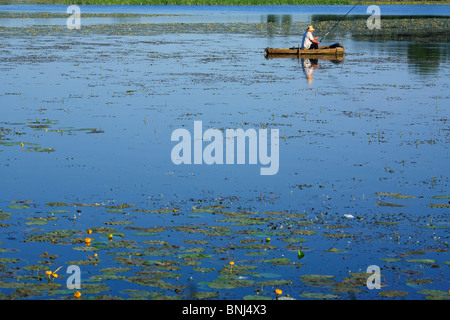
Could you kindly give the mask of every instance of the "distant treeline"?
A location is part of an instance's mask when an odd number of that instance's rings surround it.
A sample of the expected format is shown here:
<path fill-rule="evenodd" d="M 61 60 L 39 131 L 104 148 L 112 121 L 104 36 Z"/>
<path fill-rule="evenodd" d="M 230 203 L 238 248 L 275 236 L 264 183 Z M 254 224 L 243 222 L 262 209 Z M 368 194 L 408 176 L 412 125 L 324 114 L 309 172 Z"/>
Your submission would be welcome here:
<path fill-rule="evenodd" d="M 74 4 L 81 5 L 234 5 L 238 6 L 245 5 L 347 5 L 354 4 L 358 2 L 362 4 L 450 4 L 450 0 L 382 0 L 378 1 L 374 0 L 362 0 L 358 1 L 350 0 L 0 0 L 0 5 L 11 4 L 59 4 L 70 5 Z"/>

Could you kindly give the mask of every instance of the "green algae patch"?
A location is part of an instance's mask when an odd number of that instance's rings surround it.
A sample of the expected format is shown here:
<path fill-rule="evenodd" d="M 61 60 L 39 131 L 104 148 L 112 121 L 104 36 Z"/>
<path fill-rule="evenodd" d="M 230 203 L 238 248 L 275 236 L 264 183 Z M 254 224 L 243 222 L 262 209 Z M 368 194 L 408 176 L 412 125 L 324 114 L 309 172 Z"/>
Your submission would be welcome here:
<path fill-rule="evenodd" d="M 310 275 L 304 275 L 300 276 L 301 280 L 306 284 L 310 286 L 317 287 L 328 287 L 334 284 L 335 283 L 333 275 L 308 274 Z"/>
<path fill-rule="evenodd" d="M 398 262 L 402 261 L 401 259 L 391 258 L 380 258 L 380 260 L 387 262 Z"/>
<path fill-rule="evenodd" d="M 412 263 L 429 264 L 435 264 L 436 262 L 436 260 L 432 259 L 409 259 L 405 261 Z"/>
<path fill-rule="evenodd" d="M 253 256 L 266 255 L 270 254 L 267 252 L 248 252 L 243 255 Z"/>
<path fill-rule="evenodd" d="M 243 300 L 273 300 L 273 298 L 268 296 L 260 295 L 247 295 L 243 297 Z"/>
<path fill-rule="evenodd" d="M 109 233 L 107 234 L 115 233 L 116 231 L 116 229 L 109 227 L 96 227 L 92 229 L 92 232 L 95 233 Z"/>
<path fill-rule="evenodd" d="M 79 246 L 77 247 L 73 247 L 72 249 L 77 251 L 88 252 L 95 252 L 99 250 L 97 247 L 93 246 Z"/>
<path fill-rule="evenodd" d="M 70 213 L 70 211 L 66 210 L 49 210 L 51 211 L 47 211 L 47 213 L 52 214 L 61 214 Z"/>
<path fill-rule="evenodd" d="M 34 218 L 28 218 L 29 222 L 28 220 L 25 224 L 28 225 L 46 225 L 48 221 L 52 221 L 57 220 L 59 219 L 56 217 L 49 217 L 45 218 L 38 217 Z"/>
<path fill-rule="evenodd" d="M 120 291 L 122 292 L 120 293 L 126 294 L 131 298 L 129 299 L 138 300 L 148 300 L 149 298 L 153 299 L 164 294 L 162 292 L 158 292 L 147 290 L 125 289 L 127 290 Z"/>
<path fill-rule="evenodd" d="M 312 230 L 291 230 L 292 235 L 293 234 L 304 235 L 315 235 L 316 233 L 316 231 Z"/>
<path fill-rule="evenodd" d="M 270 263 L 276 265 L 289 265 L 291 261 L 291 259 L 285 258 L 277 258 L 273 259 L 268 259 L 264 260 L 264 263 Z"/>
<path fill-rule="evenodd" d="M 192 212 L 195 213 L 211 213 L 215 211 L 212 209 L 207 209 L 203 208 L 205 209 L 192 209 Z"/>
<path fill-rule="evenodd" d="M 275 279 L 271 279 L 269 280 L 258 281 L 257 284 L 257 285 L 262 286 L 260 285 L 267 286 L 272 286 L 276 287 L 286 285 L 291 285 L 292 283 L 292 281 L 291 280 Z"/>
<path fill-rule="evenodd" d="M 202 300 L 209 299 L 213 299 L 219 297 L 219 292 L 196 292 L 194 293 L 193 293 L 189 296 L 193 299 Z"/>
<path fill-rule="evenodd" d="M 340 233 L 335 234 L 329 233 L 325 233 L 321 235 L 328 238 L 350 238 L 354 236 L 350 234 Z"/>
<path fill-rule="evenodd" d="M 15 205 L 9 205 L 8 208 L 11 209 L 15 210 L 30 209 L 30 206 L 17 204 L 13 204 Z"/>
<path fill-rule="evenodd" d="M 123 210 L 121 209 L 107 209 L 106 212 L 111 213 L 123 213 Z"/>
<path fill-rule="evenodd" d="M 421 290 L 417 292 L 420 294 L 426 295 L 425 299 L 430 300 L 450 300 L 450 293 L 445 291 L 440 290 L 436 290 L 424 289 L 426 290 Z"/>
<path fill-rule="evenodd" d="M 417 197 L 407 195 L 403 195 L 399 193 L 375 193 L 375 195 L 387 196 L 391 196 L 398 199 L 413 199 Z"/>
<path fill-rule="evenodd" d="M 302 238 L 283 238 L 282 241 L 289 243 L 302 243 L 306 241 L 306 239 Z"/>
<path fill-rule="evenodd" d="M 217 279 L 212 282 L 208 283 L 208 287 L 216 289 L 234 289 L 238 287 L 250 287 L 254 285 L 254 281 L 253 280 L 241 279 L 236 279 L 229 275 L 220 275 Z"/>
<path fill-rule="evenodd" d="M 202 273 L 206 272 L 210 272 L 215 271 L 215 268 L 201 267 L 195 267 L 191 270 L 198 272 L 202 272 Z"/>
<path fill-rule="evenodd" d="M 133 204 L 122 204 L 114 206 L 106 206 L 106 208 L 111 209 L 126 209 L 136 206 L 136 203 L 131 203 Z"/>
<path fill-rule="evenodd" d="M 432 196 L 431 198 L 435 199 L 439 199 L 443 200 L 450 199 L 450 195 L 442 195 L 438 196 Z"/>
<path fill-rule="evenodd" d="M 341 297 L 338 295 L 331 294 L 315 293 L 304 293 L 300 294 L 301 297 L 309 299 L 322 300 L 338 299 Z"/>
<path fill-rule="evenodd" d="M 192 244 L 205 244 L 203 245 L 209 244 L 209 241 L 201 240 L 186 240 L 184 241 L 183 242 L 183 243 Z"/>
<path fill-rule="evenodd" d="M 400 297 L 408 295 L 408 293 L 407 291 L 389 290 L 388 291 L 384 291 L 378 292 L 378 296 L 379 295 L 382 297 L 391 298 L 396 297 Z"/>
<path fill-rule="evenodd" d="M 264 250 L 268 249 L 272 250 L 277 249 L 277 247 L 272 245 L 259 243 L 260 244 L 256 243 L 257 244 L 238 245 L 231 246 L 234 248 L 239 249 L 259 249 Z"/>
<path fill-rule="evenodd" d="M 378 206 L 385 207 L 406 207 L 403 205 L 387 202 L 379 202 L 375 204 Z"/>
<path fill-rule="evenodd" d="M 420 286 L 433 283 L 433 281 L 429 279 L 407 279 L 405 283 L 406 285 L 414 287 Z"/>
<path fill-rule="evenodd" d="M 342 253 L 346 251 L 339 249 L 332 247 L 334 248 L 332 248 L 325 250 L 324 251 L 324 252 L 337 253 Z"/>
<path fill-rule="evenodd" d="M 20 261 L 20 259 L 12 258 L 0 258 L 0 262 L 1 264 L 16 263 L 19 261 Z"/>
<path fill-rule="evenodd" d="M 0 215 L 0 220 L 6 220 L 11 218 L 11 213 L 5 213 L 1 212 Z"/>
<path fill-rule="evenodd" d="M 197 253 L 187 253 L 183 254 L 179 254 L 177 257 L 181 259 L 190 260 L 202 259 L 207 258 L 212 258 L 212 255 Z"/>
<path fill-rule="evenodd" d="M 145 244 L 156 245 L 166 245 L 170 244 L 166 241 L 160 240 L 145 240 L 141 242 Z"/>
<path fill-rule="evenodd" d="M 230 265 L 223 265 L 222 269 L 217 272 L 222 275 L 224 276 L 220 278 L 223 279 L 224 277 L 231 278 L 232 276 L 239 275 L 247 275 L 254 274 L 249 270 L 254 270 L 258 268 L 257 266 L 250 265 L 236 264 L 234 265 L 233 265 L 231 271 L 230 269 Z"/>
<path fill-rule="evenodd" d="M 37 264 L 33 265 L 29 265 L 24 267 L 25 270 L 32 271 L 44 271 L 49 270 L 49 267 L 45 265 L 40 265 Z"/>
<path fill-rule="evenodd" d="M 63 202 L 50 202 L 52 203 L 47 203 L 44 205 L 51 207 L 63 207 L 68 206 L 68 204 Z"/>
<path fill-rule="evenodd" d="M 109 225 L 124 225 L 131 224 L 134 222 L 130 221 L 107 221 L 109 222 L 104 222 L 104 224 Z"/>
<path fill-rule="evenodd" d="M 428 205 L 432 208 L 450 208 L 450 204 L 430 204 Z"/>

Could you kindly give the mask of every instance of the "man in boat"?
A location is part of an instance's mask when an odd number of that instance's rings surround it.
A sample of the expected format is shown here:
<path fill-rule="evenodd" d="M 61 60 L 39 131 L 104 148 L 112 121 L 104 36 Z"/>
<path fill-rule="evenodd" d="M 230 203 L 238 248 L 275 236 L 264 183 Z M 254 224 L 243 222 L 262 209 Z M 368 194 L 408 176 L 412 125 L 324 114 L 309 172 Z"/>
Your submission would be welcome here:
<path fill-rule="evenodd" d="M 318 49 L 318 44 L 321 42 L 317 41 L 316 40 L 320 37 L 313 37 L 312 33 L 315 30 L 312 25 L 309 25 L 303 37 L 301 47 L 302 50 L 307 49 L 309 50 L 314 49 Z"/>

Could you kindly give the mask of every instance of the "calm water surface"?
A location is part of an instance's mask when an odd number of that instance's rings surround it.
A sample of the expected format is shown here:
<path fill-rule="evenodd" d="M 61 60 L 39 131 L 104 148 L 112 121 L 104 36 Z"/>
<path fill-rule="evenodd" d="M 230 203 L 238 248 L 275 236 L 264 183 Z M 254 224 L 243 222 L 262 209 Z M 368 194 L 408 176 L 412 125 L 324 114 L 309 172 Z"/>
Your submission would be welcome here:
<path fill-rule="evenodd" d="M 265 58 L 264 48 L 298 46 L 304 27 L 317 15 L 345 14 L 350 7 L 258 7 L 253 8 L 81 6 L 82 13 L 135 14 L 158 14 L 140 17 L 82 17 L 82 29 L 69 31 L 63 17 L 0 18 L 0 125 L 2 129 L 0 143 L 0 209 L 6 214 L 0 232 L 0 258 L 19 258 L 14 264 L 5 260 L 2 268 L 21 267 L 9 278 L 30 276 L 23 281 L 36 282 L 26 264 L 44 264 L 38 254 L 45 251 L 59 255 L 52 270 L 71 261 L 84 260 L 94 252 L 81 250 L 85 229 L 106 226 L 114 227 L 119 240 L 136 242 L 113 246 L 103 233 L 94 234 L 101 263 L 82 266 L 82 282 L 98 284 L 99 269 L 124 266 L 120 258 L 142 253 L 146 260 L 169 262 L 175 266 L 163 279 L 172 286 L 132 278 L 144 267 L 135 261 L 130 262 L 131 270 L 118 274 L 126 278 L 101 281 L 108 289 L 85 296 L 105 294 L 130 298 L 129 289 L 145 291 L 147 297 L 196 298 L 197 292 L 218 292 L 215 299 L 240 299 L 253 293 L 263 280 L 285 280 L 291 283 L 268 283 L 267 296 L 278 286 L 295 299 L 306 299 L 305 293 L 333 294 L 332 299 L 379 298 L 379 291 L 402 291 L 401 299 L 424 299 L 430 290 L 448 291 L 449 163 L 449 44 L 445 33 L 435 41 L 361 38 L 346 30 L 331 34 L 324 43 L 344 42 L 346 53 L 342 61 L 289 58 Z M 174 165 L 171 160 L 171 132 L 182 127 L 193 133 L 194 121 L 202 121 L 204 129 L 279 129 L 279 172 L 272 176 L 260 176 L 261 165 Z M 369 290 L 364 286 L 340 286 L 350 274 L 365 271 L 370 264 L 382 267 L 382 290 Z M 449 18 L 447 6 L 382 6 L 382 13 L 393 16 L 401 15 Z M 65 6 L 1 6 L 1 13 L 65 13 Z M 30 236 L 67 228 L 78 230 L 57 245 L 49 239 L 29 242 Z M 229 260 L 249 269 L 236 275 L 249 282 L 234 283 L 235 277 L 226 280 Z M 311 274 L 333 275 L 335 283 L 310 284 L 300 276 Z M 74 294 L 72 290 L 55 292 L 60 299 Z M 51 217 L 58 217 L 42 225 L 26 224 Z M 14 291 L 2 282 L 0 291 L 5 295 Z M 48 291 L 25 298 L 48 298 Z M 152 240 L 167 241 L 164 248 L 153 245 Z M 241 248 L 244 244 L 262 244 L 267 247 Z M 68 206 L 48 207 L 51 202 L 65 202 Z M 366 15 L 364 7 L 358 7 L 353 14 Z M 75 203 L 100 204 L 96 207 L 81 207 Z M 274 264 L 267 261 L 275 258 L 288 259 Z M 200 273 L 195 267 L 216 268 Z M 141 212 L 165 208 L 165 213 Z M 324 252 L 331 248 L 341 249 L 341 253 Z M 186 258 L 190 252 L 206 255 Z M 199 233 L 181 227 L 207 230 Z M 299 261 L 298 250 L 306 255 Z M 200 211 L 195 209 L 224 205 Z M 140 230 L 159 227 L 159 231 Z M 269 236 L 271 248 L 264 240 Z"/>

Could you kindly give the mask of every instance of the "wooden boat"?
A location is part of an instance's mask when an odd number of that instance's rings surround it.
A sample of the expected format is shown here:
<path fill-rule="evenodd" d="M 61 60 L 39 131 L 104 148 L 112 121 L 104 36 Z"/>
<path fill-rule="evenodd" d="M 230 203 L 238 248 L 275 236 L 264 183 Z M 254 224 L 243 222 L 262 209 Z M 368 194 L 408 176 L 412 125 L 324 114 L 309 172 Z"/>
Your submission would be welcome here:
<path fill-rule="evenodd" d="M 320 55 L 332 55 L 339 56 L 344 54 L 344 47 L 332 48 L 328 46 L 322 46 L 317 49 L 310 50 L 306 49 L 302 50 L 300 47 L 296 48 L 266 48 L 265 51 L 267 55 L 295 55 L 299 56 Z"/>

